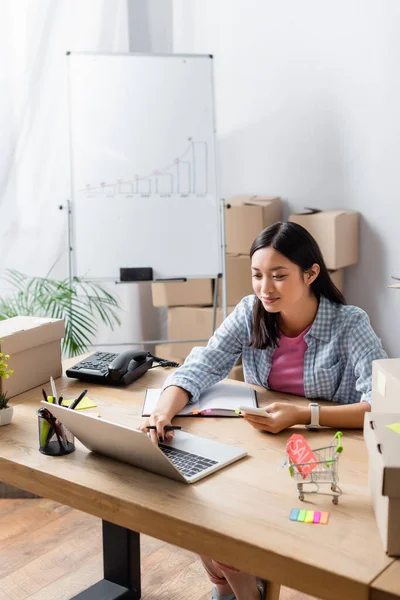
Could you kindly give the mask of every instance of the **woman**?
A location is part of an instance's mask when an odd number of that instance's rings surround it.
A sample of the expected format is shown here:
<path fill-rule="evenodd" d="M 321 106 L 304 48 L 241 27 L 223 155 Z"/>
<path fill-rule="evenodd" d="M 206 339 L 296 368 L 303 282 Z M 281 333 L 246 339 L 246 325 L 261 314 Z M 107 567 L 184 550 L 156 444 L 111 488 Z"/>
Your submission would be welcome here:
<path fill-rule="evenodd" d="M 372 391 L 372 361 L 387 357 L 365 311 L 357 307 L 345 305 L 344 297 L 331 280 L 318 245 L 312 236 L 300 225 L 288 222 L 278 222 L 261 232 L 252 245 L 250 252 L 254 295 L 245 297 L 221 325 L 204 348 L 194 348 L 182 367 L 167 379 L 163 393 L 152 416 L 141 427 L 145 432 L 148 425 L 155 425 L 157 429 L 149 434 L 155 443 L 164 438 L 164 428 L 188 402 L 197 400 L 201 391 L 226 377 L 241 354 L 246 382 L 282 392 L 300 395 L 314 400 L 321 399 L 332 401 L 332 406 L 319 407 L 315 400 L 307 407 L 298 407 L 289 402 L 276 402 L 266 407 L 267 417 L 244 415 L 245 420 L 254 428 L 274 434 L 297 424 L 338 428 L 359 428 L 363 427 L 364 413 L 369 410 Z M 255 577 L 241 572 L 205 557 L 201 559 L 214 586 L 213 599 L 259 600 L 260 594 Z M 174 433 L 166 432 L 165 437 L 170 440 Z"/>

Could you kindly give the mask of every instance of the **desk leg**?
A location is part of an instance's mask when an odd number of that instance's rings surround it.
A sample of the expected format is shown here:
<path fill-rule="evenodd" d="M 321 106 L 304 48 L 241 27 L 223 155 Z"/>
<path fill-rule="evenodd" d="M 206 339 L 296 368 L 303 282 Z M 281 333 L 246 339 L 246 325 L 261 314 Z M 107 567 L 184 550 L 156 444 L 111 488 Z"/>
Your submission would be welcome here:
<path fill-rule="evenodd" d="M 140 534 L 103 520 L 103 553 L 104 579 L 72 598 L 71 600 L 140 600 L 141 596 L 140 561 Z"/>
<path fill-rule="evenodd" d="M 279 600 L 280 592 L 280 584 L 279 584 L 272 582 L 267 581 L 266 584 L 266 597 L 265 595 L 266 600 Z"/>

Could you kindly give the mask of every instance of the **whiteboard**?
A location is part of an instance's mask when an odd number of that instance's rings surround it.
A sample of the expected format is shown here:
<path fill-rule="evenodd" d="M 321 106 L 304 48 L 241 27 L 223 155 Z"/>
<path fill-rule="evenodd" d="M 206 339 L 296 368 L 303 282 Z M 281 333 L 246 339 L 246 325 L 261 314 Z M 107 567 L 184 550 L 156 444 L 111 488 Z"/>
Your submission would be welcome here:
<path fill-rule="evenodd" d="M 215 277 L 222 272 L 221 208 L 217 192 L 215 158 L 215 129 L 212 57 L 206 56 L 69 53 L 67 57 L 68 69 L 70 126 L 72 263 L 74 275 L 100 279 L 119 280 L 120 268 L 152 267 L 154 279 Z"/>

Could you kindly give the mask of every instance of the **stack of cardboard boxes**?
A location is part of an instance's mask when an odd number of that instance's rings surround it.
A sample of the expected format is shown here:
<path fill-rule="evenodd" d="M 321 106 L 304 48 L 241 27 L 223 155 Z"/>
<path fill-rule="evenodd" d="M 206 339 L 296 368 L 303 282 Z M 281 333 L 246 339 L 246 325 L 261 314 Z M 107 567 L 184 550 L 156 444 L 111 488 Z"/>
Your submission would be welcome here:
<path fill-rule="evenodd" d="M 343 268 L 358 263 L 359 229 L 359 222 L 360 216 L 358 212 L 345 210 L 336 210 L 322 211 L 311 209 L 308 212 L 304 213 L 290 215 L 289 221 L 302 225 L 316 240 L 321 250 L 323 257 L 332 279 L 338 289 L 343 293 L 344 279 L 344 273 Z"/>
<path fill-rule="evenodd" d="M 229 314 L 243 297 L 253 293 L 252 286 L 249 252 L 252 243 L 262 229 L 281 219 L 281 201 L 279 197 L 256 196 L 236 196 L 226 201 L 225 221 L 227 298 L 228 312 Z M 168 339 L 175 340 L 208 339 L 212 336 L 213 306 L 213 280 L 206 279 L 183 282 L 157 283 L 152 284 L 153 305 L 159 307 L 168 307 L 167 325 L 168 329 Z M 194 346 L 205 346 L 207 342 L 188 342 L 158 345 L 155 349 L 156 355 L 182 363 Z M 237 365 L 233 369 L 229 377 L 243 380 L 242 365 Z M 216 323 L 218 328 L 224 318 L 222 309 L 218 307 Z M 222 281 L 219 281 L 219 303 L 222 299 Z"/>
<path fill-rule="evenodd" d="M 400 359 L 384 359 L 373 362 L 373 383 L 371 412 L 366 413 L 364 424 L 364 436 L 368 451 L 369 465 L 369 487 L 373 502 L 377 523 L 385 550 L 390 556 L 400 556 Z"/>

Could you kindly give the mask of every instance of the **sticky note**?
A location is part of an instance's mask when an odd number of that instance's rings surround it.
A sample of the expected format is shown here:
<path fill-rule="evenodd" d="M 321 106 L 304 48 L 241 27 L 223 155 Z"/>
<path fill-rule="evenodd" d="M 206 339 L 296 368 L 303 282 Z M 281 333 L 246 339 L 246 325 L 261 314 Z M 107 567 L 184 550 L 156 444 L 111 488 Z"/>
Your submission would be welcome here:
<path fill-rule="evenodd" d="M 320 523 L 321 513 L 322 512 L 316 511 L 314 513 L 313 523 L 317 523 L 316 524 Z"/>
<path fill-rule="evenodd" d="M 307 523 L 312 523 L 314 518 L 314 511 L 306 511 L 305 520 L 303 520 Z"/>
<path fill-rule="evenodd" d="M 300 512 L 299 509 L 292 509 L 291 512 L 290 516 L 290 520 L 295 521 L 297 521 L 299 512 Z"/>
<path fill-rule="evenodd" d="M 213 411 L 210 409 L 206 409 L 205 411 L 206 413 L 210 413 Z"/>
<path fill-rule="evenodd" d="M 97 406 L 97 405 L 94 401 L 89 398 L 85 396 L 79 403 L 76 408 L 75 410 L 79 410 L 98 407 Z M 64 399 L 66 400 L 62 400 L 62 406 L 68 407 L 75 400 L 71 399 Z"/>
<path fill-rule="evenodd" d="M 300 510 L 297 519 L 297 521 L 302 522 L 304 522 L 306 514 L 306 511 L 304 510 Z"/>
<path fill-rule="evenodd" d="M 197 408 L 195 408 L 192 410 L 192 414 L 194 415 L 198 415 L 199 412 Z"/>
<path fill-rule="evenodd" d="M 235 414 L 240 415 L 241 413 L 241 411 L 239 410 L 235 410 Z"/>
<path fill-rule="evenodd" d="M 400 422 L 396 422 L 398 423 L 389 424 L 391 425 L 386 425 L 386 427 L 390 429 L 395 432 L 395 433 L 400 434 Z"/>
<path fill-rule="evenodd" d="M 329 512 L 321 512 L 320 523 L 321 524 L 327 524 L 328 522 L 329 516 Z"/>

